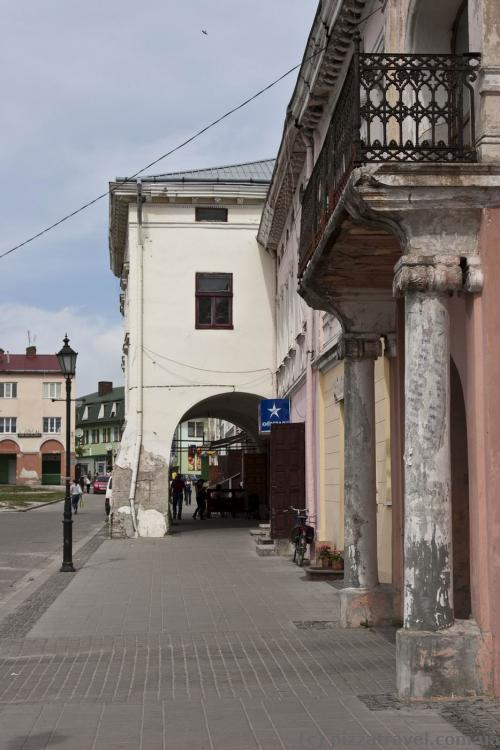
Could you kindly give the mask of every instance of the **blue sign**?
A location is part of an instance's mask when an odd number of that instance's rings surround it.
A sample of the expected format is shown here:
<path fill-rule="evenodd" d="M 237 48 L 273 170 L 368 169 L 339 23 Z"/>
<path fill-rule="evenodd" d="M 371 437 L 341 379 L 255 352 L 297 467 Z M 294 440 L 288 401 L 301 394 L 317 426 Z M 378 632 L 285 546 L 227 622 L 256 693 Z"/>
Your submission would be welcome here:
<path fill-rule="evenodd" d="M 262 434 L 270 433 L 272 424 L 290 423 L 290 403 L 289 399 L 266 399 L 260 401 L 259 408 L 259 433 Z"/>

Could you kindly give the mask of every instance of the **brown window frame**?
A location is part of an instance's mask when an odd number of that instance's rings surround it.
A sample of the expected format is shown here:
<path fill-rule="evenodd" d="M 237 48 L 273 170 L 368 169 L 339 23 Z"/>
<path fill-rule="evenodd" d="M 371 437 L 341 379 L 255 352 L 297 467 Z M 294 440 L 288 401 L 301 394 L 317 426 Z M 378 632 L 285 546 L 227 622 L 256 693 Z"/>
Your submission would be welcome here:
<path fill-rule="evenodd" d="M 195 328 L 201 330 L 231 330 L 234 328 L 233 323 L 233 274 L 224 272 L 196 272 L 195 277 Z M 199 300 L 208 297 L 212 299 L 211 312 L 211 320 L 215 321 L 215 300 L 223 297 L 229 299 L 229 322 L 223 324 L 212 322 L 210 324 L 200 323 L 199 318 Z M 210 277 L 229 277 L 230 283 L 230 291 L 226 292 L 222 291 L 217 292 L 211 291 L 198 291 L 199 279 Z"/>

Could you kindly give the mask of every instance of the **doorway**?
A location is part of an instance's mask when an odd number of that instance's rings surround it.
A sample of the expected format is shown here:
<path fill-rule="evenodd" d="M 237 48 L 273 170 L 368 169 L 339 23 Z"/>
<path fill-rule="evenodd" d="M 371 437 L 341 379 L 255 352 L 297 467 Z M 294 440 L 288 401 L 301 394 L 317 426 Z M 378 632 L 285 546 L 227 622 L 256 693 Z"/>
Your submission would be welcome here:
<path fill-rule="evenodd" d="M 453 572 L 454 608 L 455 617 L 461 619 L 468 619 L 471 613 L 470 564 L 469 482 L 468 471 L 468 447 L 465 403 L 459 373 L 454 362 L 451 358 L 450 369 L 450 417 L 451 451 L 452 507 Z"/>
<path fill-rule="evenodd" d="M 16 454 L 0 454 L 0 485 L 3 484 L 16 485 L 16 470 L 17 458 Z"/>
<path fill-rule="evenodd" d="M 61 453 L 47 453 L 42 455 L 42 485 L 61 485 Z"/>

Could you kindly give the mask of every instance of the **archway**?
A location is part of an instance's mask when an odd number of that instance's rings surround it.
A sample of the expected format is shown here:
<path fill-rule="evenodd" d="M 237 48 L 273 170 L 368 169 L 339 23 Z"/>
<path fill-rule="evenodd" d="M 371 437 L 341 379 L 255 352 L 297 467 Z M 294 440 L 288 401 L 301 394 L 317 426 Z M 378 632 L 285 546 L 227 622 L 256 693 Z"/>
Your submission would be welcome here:
<path fill-rule="evenodd" d="M 454 613 L 456 618 L 467 619 L 471 613 L 470 564 L 470 532 L 469 507 L 468 450 L 466 412 L 462 387 L 459 372 L 452 358 L 450 364 L 450 422 L 451 446 L 452 512 L 453 563 Z"/>
<path fill-rule="evenodd" d="M 8 439 L 0 441 L 0 484 L 16 484 L 17 478 L 17 454 L 21 451 L 18 445 L 15 441 Z"/>
<path fill-rule="evenodd" d="M 468 16 L 468 5 L 467 0 L 438 0 L 413 0 L 408 15 L 407 46 L 408 51 L 420 54 L 430 53 L 461 54 L 469 50 Z"/>
<path fill-rule="evenodd" d="M 231 496 L 238 491 L 241 483 L 246 499 L 251 498 L 255 508 L 260 510 L 261 517 L 265 517 L 268 500 L 268 458 L 267 443 L 259 435 L 258 412 L 260 397 L 254 394 L 236 391 L 227 393 L 221 393 L 201 400 L 189 408 L 181 417 L 180 423 L 196 424 L 197 420 L 215 419 L 230 423 L 241 430 L 240 439 L 236 435 L 236 442 L 232 448 L 227 444 L 222 449 L 222 456 L 218 446 L 213 445 L 210 451 L 210 461 L 205 454 L 201 476 L 212 485 L 218 484 L 223 492 Z"/>
<path fill-rule="evenodd" d="M 42 461 L 42 485 L 61 485 L 61 480 L 64 452 L 64 447 L 58 440 L 50 439 L 44 442 L 41 447 Z"/>

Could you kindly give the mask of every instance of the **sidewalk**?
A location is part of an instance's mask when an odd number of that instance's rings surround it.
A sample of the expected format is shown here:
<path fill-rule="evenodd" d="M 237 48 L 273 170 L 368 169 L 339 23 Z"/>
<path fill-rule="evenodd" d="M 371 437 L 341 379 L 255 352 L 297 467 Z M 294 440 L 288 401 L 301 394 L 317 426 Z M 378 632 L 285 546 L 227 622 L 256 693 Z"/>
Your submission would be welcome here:
<path fill-rule="evenodd" d="M 338 748 L 441 746 L 477 747 L 444 717 L 444 710 L 470 734 L 467 716 L 477 716 L 477 728 L 493 737 L 498 730 L 500 710 L 494 702 L 465 702 L 438 707 L 402 707 L 394 698 L 394 647 L 380 634 L 367 630 L 346 631 L 334 627 L 338 617 L 338 592 L 326 583 L 304 581 L 302 571 L 282 558 L 257 558 L 245 522 L 227 530 L 226 523 L 213 519 L 204 523 L 185 521 L 171 538 L 160 540 L 104 541 L 23 639 L 0 639 L 0 750 L 130 750 L 275 750 Z"/>

